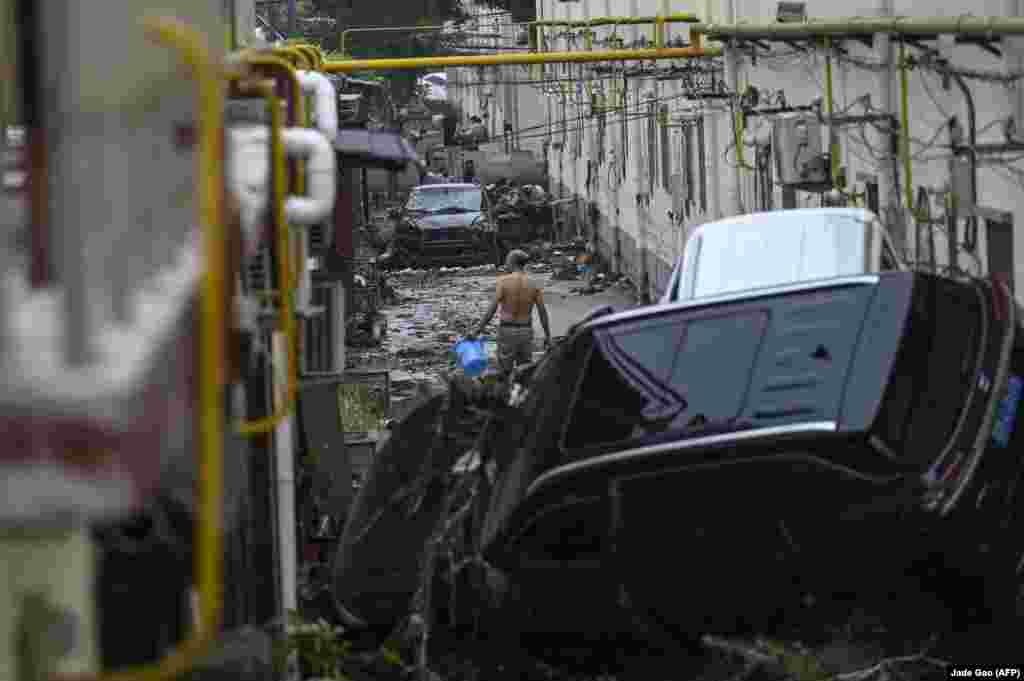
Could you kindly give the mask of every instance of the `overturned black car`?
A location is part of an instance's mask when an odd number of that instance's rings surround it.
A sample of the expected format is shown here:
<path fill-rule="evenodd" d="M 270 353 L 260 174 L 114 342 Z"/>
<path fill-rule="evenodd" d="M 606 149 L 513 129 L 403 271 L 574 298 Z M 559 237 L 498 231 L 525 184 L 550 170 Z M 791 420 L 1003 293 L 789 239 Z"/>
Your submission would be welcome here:
<path fill-rule="evenodd" d="M 389 216 L 394 224 L 393 236 L 384 253 L 378 260 L 380 265 L 389 268 L 398 268 L 411 266 L 460 265 L 488 263 L 499 265 L 503 262 L 504 252 L 490 204 L 485 192 L 479 185 L 468 183 L 425 184 L 413 188 L 403 208 L 395 209 Z"/>
<path fill-rule="evenodd" d="M 952 606 L 970 584 L 980 588 L 964 597 L 988 606 L 978 617 L 1000 618 L 1019 606 L 1023 544 L 1019 415 L 1024 378 L 1024 344 L 1018 307 L 1004 286 L 978 280 L 958 281 L 919 273 L 889 272 L 756 290 L 710 299 L 643 307 L 594 319 L 533 367 L 525 387 L 488 418 L 471 450 L 475 465 L 466 465 L 464 449 L 421 445 L 408 459 L 383 458 L 372 474 L 390 487 L 359 498 L 341 546 L 335 583 L 336 597 L 366 619 L 389 625 L 427 579 L 433 596 L 429 617 L 455 641 L 475 635 L 481 641 L 496 640 L 492 626 L 508 630 L 530 655 L 570 664 L 615 658 L 629 648 L 607 640 L 664 641 L 661 656 L 676 642 L 709 633 L 769 632 L 787 625 L 811 594 L 820 602 L 842 597 L 891 599 L 895 579 Z M 361 519 L 384 515 L 397 530 L 403 517 L 419 517 L 373 550 L 355 540 Z M 434 470 L 435 492 L 415 508 L 392 503 L 418 470 Z M 916 570 L 925 561 L 953 578 L 932 582 L 934 570 Z M 421 559 L 433 555 L 438 569 L 424 571 Z M 442 489 L 454 490 L 457 503 L 445 499 Z M 372 583 L 377 599 L 357 587 Z"/>

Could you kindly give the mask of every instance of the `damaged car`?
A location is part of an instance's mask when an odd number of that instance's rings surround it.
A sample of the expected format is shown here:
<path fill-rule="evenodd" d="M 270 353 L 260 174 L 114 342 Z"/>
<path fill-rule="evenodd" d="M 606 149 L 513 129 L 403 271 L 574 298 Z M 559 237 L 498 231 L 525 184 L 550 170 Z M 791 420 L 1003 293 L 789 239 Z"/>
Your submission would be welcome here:
<path fill-rule="evenodd" d="M 498 265 L 503 262 L 505 251 L 498 233 L 492 207 L 481 185 L 469 183 L 440 183 L 414 187 L 403 206 L 392 210 L 388 217 L 394 224 L 393 237 L 378 262 L 386 268 L 421 267 L 491 263 Z"/>
<path fill-rule="evenodd" d="M 408 575 L 379 576 L 370 593 L 355 594 L 356 576 L 434 556 L 436 568 L 423 571 L 429 581 L 437 646 L 468 640 L 467 653 L 485 658 L 499 650 L 522 649 L 527 656 L 567 666 L 626 664 L 622 658 L 671 661 L 706 633 L 772 633 L 810 616 L 808 603 L 873 602 L 898 619 L 911 593 L 929 594 L 951 619 L 924 618 L 926 625 L 954 629 L 1013 615 L 1021 604 L 1024 537 L 1019 419 L 1024 381 L 1024 344 L 1019 307 L 1002 282 L 890 271 L 769 287 L 600 315 L 588 321 L 529 370 L 499 411 L 494 408 L 479 434 L 468 438 L 476 463 L 467 474 L 453 471 L 458 452 L 421 445 L 412 469 L 446 471 L 434 479 L 435 494 L 415 507 L 395 502 L 415 476 L 395 479 L 352 516 L 424 517 L 419 535 L 387 542 L 386 555 L 342 544 L 335 583 L 339 599 L 366 619 L 392 619 L 400 608 L 375 613 L 381 594 L 397 594 L 407 604 L 418 587 Z M 437 442 L 451 443 L 440 428 Z"/>
<path fill-rule="evenodd" d="M 538 654 L 550 654 L 556 631 L 565 634 L 567 650 L 617 628 L 626 637 L 660 632 L 663 637 L 775 631 L 802 615 L 807 599 L 825 604 L 842 594 L 897 610 L 907 604 L 889 596 L 892 584 L 907 584 L 905 593 L 930 593 L 947 608 L 953 629 L 1016 614 L 1020 604 L 1024 541 L 1019 450 L 1024 358 L 1020 311 L 1004 284 L 909 272 L 887 272 L 781 286 L 606 315 L 589 323 L 570 340 L 558 364 L 538 370 L 524 405 L 525 428 L 514 438 L 505 428 L 492 436 L 496 473 L 476 539 L 482 558 L 513 586 L 498 609 Z"/>

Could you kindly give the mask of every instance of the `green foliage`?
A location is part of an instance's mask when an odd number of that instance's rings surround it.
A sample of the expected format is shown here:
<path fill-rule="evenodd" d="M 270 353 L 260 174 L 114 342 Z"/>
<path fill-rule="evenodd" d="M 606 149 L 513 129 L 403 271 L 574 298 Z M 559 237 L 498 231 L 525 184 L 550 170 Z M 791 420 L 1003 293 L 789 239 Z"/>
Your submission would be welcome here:
<path fill-rule="evenodd" d="M 340 419 L 344 432 L 361 432 L 378 431 L 383 428 L 383 421 L 386 415 L 384 401 L 381 395 L 372 390 L 370 386 L 362 384 L 345 384 L 340 386 L 338 391 Z"/>
<path fill-rule="evenodd" d="M 381 658 L 387 665 L 398 667 L 404 667 L 405 664 L 400 654 L 392 648 L 386 646 L 381 648 Z"/>
<path fill-rule="evenodd" d="M 289 611 L 287 629 L 284 638 L 279 641 L 275 653 L 275 667 L 279 673 L 284 673 L 288 658 L 293 654 L 297 654 L 302 663 L 314 676 L 341 681 L 349 681 L 349 677 L 342 672 L 344 660 L 351 654 L 351 643 L 342 639 L 344 631 L 341 627 L 331 627 L 328 623 L 321 619 L 314 623 L 308 622 L 296 611 Z"/>
<path fill-rule="evenodd" d="M 405 678 L 408 667 L 399 652 L 392 646 L 386 643 L 376 651 L 360 652 L 353 650 L 351 642 L 343 638 L 344 630 L 340 627 L 332 627 L 322 619 L 313 622 L 307 621 L 298 611 L 289 611 L 288 616 L 288 625 L 285 637 L 278 642 L 274 655 L 275 670 L 279 675 L 285 673 L 290 656 L 297 655 L 305 673 L 335 681 L 350 681 L 353 677 L 364 678 L 368 675 L 379 679 Z"/>
<path fill-rule="evenodd" d="M 833 677 L 813 654 L 805 651 L 796 651 L 778 642 L 769 640 L 764 642 L 764 648 L 777 659 L 790 677 L 795 681 L 829 681 Z"/>

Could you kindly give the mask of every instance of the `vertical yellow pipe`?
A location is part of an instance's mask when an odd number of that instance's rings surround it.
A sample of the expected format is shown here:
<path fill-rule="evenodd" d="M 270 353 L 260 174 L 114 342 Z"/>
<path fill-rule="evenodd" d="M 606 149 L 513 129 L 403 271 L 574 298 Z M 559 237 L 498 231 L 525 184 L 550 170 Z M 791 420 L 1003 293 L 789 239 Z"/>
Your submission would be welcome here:
<path fill-rule="evenodd" d="M 593 50 L 593 41 L 595 30 L 589 27 L 584 28 L 584 43 L 585 49 L 589 51 Z M 585 90 L 589 104 L 592 100 L 593 90 L 590 78 L 585 78 Z M 585 73 L 585 69 L 581 68 L 581 74 Z"/>
<path fill-rule="evenodd" d="M 738 105 L 734 115 L 733 125 L 734 129 L 734 141 L 736 152 L 737 162 L 740 167 L 747 170 L 754 170 L 754 168 L 747 163 L 745 159 L 745 153 L 743 137 L 743 133 L 745 126 L 745 118 L 741 107 Z"/>
<path fill-rule="evenodd" d="M 910 151 L 909 100 L 909 79 L 907 59 L 905 53 L 905 42 L 901 41 L 899 47 L 900 85 L 900 124 L 901 128 L 900 139 L 900 149 L 904 173 L 904 189 L 906 205 L 909 210 L 913 210 L 914 202 L 912 187 L 912 161 Z"/>
<path fill-rule="evenodd" d="M 295 284 L 289 257 L 277 257 L 280 316 L 280 327 L 285 336 L 287 345 L 288 379 L 285 399 L 271 415 L 256 421 L 242 422 L 236 425 L 237 432 L 244 436 L 249 436 L 268 433 L 292 411 L 297 391 L 297 337 L 295 321 L 293 288 Z M 287 182 L 286 165 L 282 135 L 283 119 L 279 99 L 273 94 L 273 86 L 258 88 L 267 103 L 270 116 L 270 149 L 272 176 L 272 213 L 278 253 L 291 254 L 290 228 L 285 219 L 284 206 Z"/>
<path fill-rule="evenodd" d="M 190 669 L 205 652 L 220 630 L 222 618 L 222 551 L 224 409 L 223 386 L 226 350 L 223 328 L 226 254 L 222 220 L 223 85 L 212 60 L 203 33 L 174 19 L 150 18 L 144 23 L 147 34 L 156 41 L 177 51 L 180 60 L 189 67 L 197 86 L 199 133 L 196 175 L 197 200 L 205 263 L 201 287 L 199 336 L 198 454 L 197 514 L 194 529 L 194 569 L 199 598 L 198 625 L 181 645 L 157 663 L 103 674 L 64 675 L 60 678 L 81 681 L 164 681 L 178 677 Z"/>
<path fill-rule="evenodd" d="M 826 36 L 824 40 L 825 52 L 825 70 L 826 110 L 829 121 L 828 129 L 830 156 L 830 174 L 833 186 L 838 189 L 839 169 L 840 165 L 839 152 L 839 147 L 832 120 L 834 113 L 833 74 L 832 47 L 831 38 Z"/>
<path fill-rule="evenodd" d="M 263 67 L 279 73 L 284 73 L 288 79 L 292 91 L 290 99 L 294 104 L 294 119 L 288 122 L 293 126 L 304 126 L 308 123 L 305 111 L 304 97 L 300 83 L 294 69 L 289 62 L 281 57 L 253 51 L 242 54 L 243 61 L 254 66 Z M 297 195 L 303 195 L 305 191 L 305 178 L 303 170 L 304 164 L 297 162 L 296 166 L 298 170 L 294 179 L 294 190 Z"/>
<path fill-rule="evenodd" d="M 543 50 L 543 28 L 539 25 L 529 25 L 529 31 L 530 45 L 531 51 L 536 52 Z M 530 77 L 534 80 L 542 80 L 544 68 L 542 64 L 535 64 L 530 66 L 531 73 Z"/>
<path fill-rule="evenodd" d="M 225 240 L 221 223 L 222 213 L 223 84 L 217 75 L 202 40 L 202 34 L 177 22 L 165 20 L 150 23 L 149 29 L 164 42 L 177 46 L 193 70 L 199 91 L 198 200 L 206 263 L 202 286 L 200 338 L 200 389 L 199 404 L 201 456 L 199 463 L 196 568 L 200 607 L 200 626 L 197 635 L 197 647 L 213 638 L 220 628 L 222 611 L 222 512 L 224 419 L 223 384 L 226 348 L 223 331 L 225 276 Z"/>

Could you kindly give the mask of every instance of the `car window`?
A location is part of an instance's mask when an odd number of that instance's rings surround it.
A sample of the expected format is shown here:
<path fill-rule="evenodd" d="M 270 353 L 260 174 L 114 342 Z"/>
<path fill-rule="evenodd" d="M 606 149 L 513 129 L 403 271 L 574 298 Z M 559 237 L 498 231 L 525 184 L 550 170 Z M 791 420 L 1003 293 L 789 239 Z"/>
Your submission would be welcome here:
<path fill-rule="evenodd" d="M 480 211 L 483 199 L 481 190 L 473 187 L 438 187 L 436 188 L 421 188 L 413 191 L 406 205 L 406 210 L 421 212 L 439 212 L 447 210 L 470 211 Z"/>
<path fill-rule="evenodd" d="M 673 319 L 635 323 L 595 332 L 593 345 L 564 433 L 563 447 L 567 451 L 640 439 L 659 433 L 724 424 L 736 419 L 740 412 L 749 386 L 751 370 L 767 325 L 767 313 L 759 310 L 746 313 L 687 320 Z M 717 386 L 716 390 L 691 390 L 691 386 Z"/>

